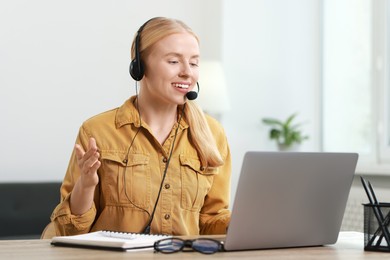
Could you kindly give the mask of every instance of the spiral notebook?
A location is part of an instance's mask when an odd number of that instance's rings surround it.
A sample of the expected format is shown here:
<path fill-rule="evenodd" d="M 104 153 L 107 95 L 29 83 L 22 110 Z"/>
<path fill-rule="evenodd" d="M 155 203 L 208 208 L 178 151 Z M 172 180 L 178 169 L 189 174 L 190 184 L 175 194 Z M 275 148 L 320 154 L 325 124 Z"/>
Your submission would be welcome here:
<path fill-rule="evenodd" d="M 155 241 L 166 238 L 171 237 L 167 235 L 153 235 L 130 233 L 119 232 L 111 231 L 98 231 L 79 235 L 67 236 L 57 236 L 52 238 L 51 244 L 56 246 L 85 247 L 99 249 L 107 249 L 123 251 L 141 249 L 152 249 Z"/>

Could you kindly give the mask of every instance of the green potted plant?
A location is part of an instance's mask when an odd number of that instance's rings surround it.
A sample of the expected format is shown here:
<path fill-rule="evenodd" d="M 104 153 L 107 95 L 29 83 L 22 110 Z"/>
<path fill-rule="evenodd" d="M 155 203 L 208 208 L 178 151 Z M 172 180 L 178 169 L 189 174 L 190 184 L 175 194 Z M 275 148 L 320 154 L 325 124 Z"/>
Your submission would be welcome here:
<path fill-rule="evenodd" d="M 301 123 L 295 123 L 293 122 L 297 115 L 296 112 L 288 117 L 285 121 L 283 121 L 273 118 L 263 118 L 262 121 L 265 124 L 271 126 L 271 128 L 269 132 L 269 136 L 271 140 L 276 140 L 279 150 L 283 151 L 288 150 L 293 150 L 300 144 L 305 140 L 309 138 L 307 135 L 303 135 L 302 131 L 300 129 Z"/>

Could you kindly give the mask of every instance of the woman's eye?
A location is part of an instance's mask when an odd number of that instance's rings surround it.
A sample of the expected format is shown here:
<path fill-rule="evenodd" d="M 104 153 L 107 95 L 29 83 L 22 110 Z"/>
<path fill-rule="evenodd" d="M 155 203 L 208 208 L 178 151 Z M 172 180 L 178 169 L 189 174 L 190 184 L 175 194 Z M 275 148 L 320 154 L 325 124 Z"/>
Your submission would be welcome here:
<path fill-rule="evenodd" d="M 173 64 L 177 64 L 179 62 L 175 60 L 171 60 L 169 61 L 168 62 L 168 63 Z"/>
<path fill-rule="evenodd" d="M 199 65 L 196 63 L 190 63 L 190 65 L 194 67 L 198 67 Z"/>

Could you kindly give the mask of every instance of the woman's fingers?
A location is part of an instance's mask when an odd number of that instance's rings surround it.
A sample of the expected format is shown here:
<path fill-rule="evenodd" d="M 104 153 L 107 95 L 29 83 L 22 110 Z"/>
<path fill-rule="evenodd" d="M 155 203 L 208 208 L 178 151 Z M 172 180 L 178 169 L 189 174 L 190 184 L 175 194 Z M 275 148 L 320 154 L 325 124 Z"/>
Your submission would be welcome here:
<path fill-rule="evenodd" d="M 89 146 L 87 152 L 85 152 L 83 148 L 80 145 L 76 144 L 75 147 L 76 155 L 79 167 L 82 173 L 92 173 L 96 172 L 100 165 L 101 164 L 99 160 L 100 154 L 99 154 L 95 139 L 94 138 L 90 138 L 89 142 Z"/>
<path fill-rule="evenodd" d="M 85 152 L 82 147 L 78 144 L 75 144 L 75 147 L 76 157 L 78 161 L 82 160 L 83 156 L 84 156 Z"/>
<path fill-rule="evenodd" d="M 100 156 L 98 152 L 97 151 L 95 152 L 89 156 L 88 153 L 85 154 L 83 158 L 84 160 L 82 167 L 83 172 L 88 173 L 92 173 L 96 171 L 99 167 L 97 167 L 97 165 L 100 166 L 99 157 Z M 86 156 L 88 155 L 88 157 Z"/>
<path fill-rule="evenodd" d="M 90 168 L 89 171 L 91 173 L 97 172 L 98 168 L 100 167 L 101 163 L 98 159 Z"/>
<path fill-rule="evenodd" d="M 95 141 L 95 139 L 91 137 L 89 140 L 89 150 L 93 150 L 92 149 L 96 151 L 97 151 L 96 139 Z"/>

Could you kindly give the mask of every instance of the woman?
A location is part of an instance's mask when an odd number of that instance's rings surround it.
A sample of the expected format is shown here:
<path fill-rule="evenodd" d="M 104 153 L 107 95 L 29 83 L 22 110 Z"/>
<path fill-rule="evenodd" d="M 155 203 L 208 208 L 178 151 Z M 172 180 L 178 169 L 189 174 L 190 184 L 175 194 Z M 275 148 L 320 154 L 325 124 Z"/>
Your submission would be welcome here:
<path fill-rule="evenodd" d="M 229 148 L 223 129 L 217 121 L 205 115 L 195 103 L 187 100 L 186 94 L 198 84 L 199 45 L 197 36 L 182 21 L 159 17 L 148 21 L 140 28 L 132 44 L 132 55 L 131 74 L 140 84 L 139 94 L 130 98 L 120 107 L 95 116 L 84 122 L 80 129 L 61 190 L 61 202 L 55 209 L 51 217 L 55 225 L 57 235 L 74 235 L 99 230 L 108 230 L 129 232 L 178 235 L 217 234 L 224 234 L 231 216 L 228 208 L 230 188 L 231 160 Z"/>

